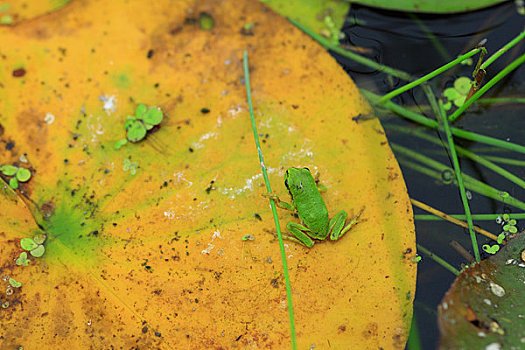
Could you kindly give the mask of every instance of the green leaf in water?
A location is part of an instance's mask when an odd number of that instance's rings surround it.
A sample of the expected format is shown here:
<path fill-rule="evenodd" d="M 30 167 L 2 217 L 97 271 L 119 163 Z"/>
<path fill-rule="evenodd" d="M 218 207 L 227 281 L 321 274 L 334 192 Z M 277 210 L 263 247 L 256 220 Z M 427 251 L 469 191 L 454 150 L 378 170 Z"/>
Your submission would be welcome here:
<path fill-rule="evenodd" d="M 38 244 L 31 238 L 22 238 L 20 242 L 20 246 L 23 247 L 21 248 L 27 251 L 30 251 L 38 247 Z"/>
<path fill-rule="evenodd" d="M 17 173 L 18 169 L 18 167 L 11 165 L 4 165 L 0 167 L 0 173 L 1 171 L 3 175 L 8 176 L 13 176 Z"/>
<path fill-rule="evenodd" d="M 20 167 L 16 173 L 16 179 L 20 182 L 27 182 L 31 177 L 31 172 L 27 169 Z"/>
<path fill-rule="evenodd" d="M 132 122 L 130 126 L 127 130 L 127 139 L 131 142 L 137 142 L 143 139 L 146 135 L 147 130 L 146 129 L 144 125 L 141 121 L 136 120 Z"/>

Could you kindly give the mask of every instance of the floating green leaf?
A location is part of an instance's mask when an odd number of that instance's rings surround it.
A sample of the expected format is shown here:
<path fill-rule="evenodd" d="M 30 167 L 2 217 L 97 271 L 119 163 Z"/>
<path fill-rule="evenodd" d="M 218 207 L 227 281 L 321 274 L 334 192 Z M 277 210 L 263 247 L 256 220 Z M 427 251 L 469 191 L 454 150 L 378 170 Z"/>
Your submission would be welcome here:
<path fill-rule="evenodd" d="M 33 241 L 37 244 L 43 244 L 47 237 L 45 237 L 47 236 L 43 234 L 39 234 L 33 237 Z"/>
<path fill-rule="evenodd" d="M 18 187 L 18 182 L 16 178 L 11 178 L 9 181 L 9 186 L 13 189 L 17 189 Z"/>
<path fill-rule="evenodd" d="M 153 107 L 148 109 L 146 105 L 140 102 L 136 107 L 134 116 L 128 115 L 124 127 L 127 132 L 127 140 L 118 140 L 114 145 L 114 149 L 119 149 L 129 141 L 132 142 L 137 142 L 145 138 L 147 130 L 151 130 L 154 126 L 160 124 L 163 118 L 163 113 L 161 109 L 157 107 Z"/>
<path fill-rule="evenodd" d="M 135 120 L 137 121 L 133 121 L 127 130 L 127 139 L 131 142 L 137 142 L 143 139 L 146 135 L 147 130 L 146 129 L 144 125 L 141 121 Z"/>
<path fill-rule="evenodd" d="M 30 260 L 26 258 L 28 257 L 27 252 L 22 252 L 19 257 L 15 260 L 16 265 L 21 266 L 26 266 L 29 264 Z"/>
<path fill-rule="evenodd" d="M 153 107 L 148 109 L 146 113 L 144 115 L 142 120 L 146 123 L 150 124 L 154 126 L 160 124 L 163 118 L 163 114 L 159 107 Z"/>
<path fill-rule="evenodd" d="M 496 244 L 491 246 L 486 244 L 482 246 L 482 249 L 486 252 L 490 254 L 496 254 L 497 250 L 498 252 L 500 248 L 500 246 Z"/>
<path fill-rule="evenodd" d="M 12 287 L 17 288 L 21 287 L 22 285 L 22 283 L 12 278 L 9 278 L 9 282 Z"/>
<path fill-rule="evenodd" d="M 319 172 L 329 191 L 323 196 L 333 210 L 358 210 L 366 200 L 368 220 L 336 244 L 322 242 L 309 251 L 296 244 L 286 244 L 292 268 L 309 272 L 294 274 L 293 287 L 300 296 L 297 305 L 298 350 L 329 341 L 333 348 L 368 348 L 379 345 L 403 347 L 410 323 L 417 265 L 409 260 L 415 252 L 413 220 L 404 181 L 377 119 L 373 118 L 364 123 L 348 123 L 349 118 L 372 112 L 351 81 L 329 55 L 282 18 L 253 0 L 171 3 L 118 0 L 106 2 L 86 1 L 3 30 L 2 47 L 16 47 L 19 53 L 7 55 L 2 62 L 8 71 L 22 61 L 27 64 L 27 77 L 14 79 L 2 93 L 0 108 L 3 130 L 0 141 L 16 143 L 15 153 L 3 152 L 2 164 L 11 164 L 25 151 L 39 181 L 31 181 L 27 193 L 1 192 L 0 229 L 7 244 L 0 244 L 0 265 L 15 271 L 24 288 L 8 317 L 2 319 L 2 346 L 64 349 L 101 348 L 203 348 L 213 339 L 212 347 L 229 348 L 257 343 L 258 347 L 288 348 L 289 336 L 277 244 L 271 233 L 275 228 L 267 201 L 259 195 L 264 189 L 247 119 L 245 87 L 241 84 L 223 85 L 228 76 L 236 82 L 243 73 L 235 54 L 251 47 L 253 55 L 255 109 L 262 132 L 276 141 L 263 146 L 275 192 L 286 195 L 282 169 L 301 164 Z M 156 136 L 114 151 L 115 142 L 126 137 L 127 114 L 134 114 L 138 103 L 146 101 L 147 107 L 159 106 L 166 115 Z M 30 267 L 16 266 L 20 237 L 33 237 L 43 229 L 47 234 L 44 257 L 35 258 L 27 251 Z M 291 63 L 306 68 L 314 54 L 318 69 L 308 70 L 309 89 L 300 84 L 301 74 L 274 74 L 289 69 Z M 106 115 L 96 97 L 107 93 L 118 99 L 120 115 Z M 210 32 L 185 23 L 199 18 L 200 10 L 212 14 L 216 25 Z M 20 125 L 38 125 L 49 110 L 62 116 L 51 125 L 26 129 Z M 353 140 L 345 147 L 325 141 L 343 128 L 345 137 Z M 256 37 L 238 33 L 246 22 L 255 23 Z M 344 165 L 348 160 L 365 165 L 348 172 Z M 282 331 L 268 332 L 264 325 L 282 323 Z M 145 116 L 129 118 L 129 128 L 136 122 L 145 124 Z M 41 54 L 56 51 L 58 41 L 67 55 Z M 328 74 L 334 78 L 322 89 L 316 88 Z M 49 85 L 64 99 L 49 98 Z M 308 138 L 308 147 L 295 153 L 293 145 L 302 145 Z M 374 248 L 355 251 L 356 242 Z M 256 235 L 256 241 L 242 241 L 246 234 Z M 124 158 L 130 158 L 127 173 L 122 170 Z M 279 104 L 283 97 L 300 105 Z M 381 266 L 373 263 L 379 255 L 385 257 Z M 359 183 L 357 197 L 356 186 L 339 186 L 343 183 Z M 382 295 L 380 307 L 371 295 Z M 385 232 L 384 239 L 377 240 L 376 232 Z M 284 45 L 275 45 L 275 32 Z M 137 160 L 136 176 L 129 176 Z M 86 26 L 80 18 L 88 18 L 92 25 Z M 176 318 L 171 304 L 181 310 Z M 246 320 L 257 319 L 246 329 Z M 341 99 L 333 89 L 350 98 Z M 326 276 L 312 283 L 312 276 Z M 77 58 L 89 55 L 80 65 Z M 316 150 L 313 160 L 307 149 Z M 45 332 L 23 331 L 42 328 Z"/>
<path fill-rule="evenodd" d="M 30 251 L 38 247 L 38 244 L 31 238 L 22 238 L 20 242 L 20 246 L 23 247 L 21 248 L 27 251 Z"/>
<path fill-rule="evenodd" d="M 27 182 L 31 177 L 31 172 L 27 169 L 20 167 L 16 173 L 16 179 L 20 182 Z"/>
<path fill-rule="evenodd" d="M 12 176 L 16 174 L 18 170 L 18 167 L 11 165 L 4 165 L 0 167 L 0 172 L 6 176 Z"/>
<path fill-rule="evenodd" d="M 126 158 L 124 160 L 123 168 L 121 168 L 125 171 L 127 171 L 129 170 L 132 175 L 134 175 L 136 174 L 136 170 L 138 166 L 138 163 L 133 161 L 133 163 L 130 159 Z"/>
<path fill-rule="evenodd" d="M 463 105 L 466 99 L 466 97 L 470 89 L 471 85 L 471 80 L 466 77 L 458 77 L 454 82 L 454 87 L 450 87 L 444 90 L 443 95 L 448 101 L 444 104 L 444 108 L 447 110 L 451 108 L 451 103 L 452 101 L 457 108 Z"/>
<path fill-rule="evenodd" d="M 438 309 L 438 318 L 440 333 L 440 349 L 523 349 L 525 330 L 523 326 L 523 311 L 525 307 L 525 301 L 523 283 L 525 279 L 525 268 L 523 268 L 522 256 L 525 245 L 525 235 L 521 234 L 508 242 L 497 254 L 466 269 L 459 275 L 442 301 Z"/>
<path fill-rule="evenodd" d="M 471 85 L 471 81 L 469 78 L 465 77 L 460 77 L 456 79 L 454 83 L 454 87 L 460 94 L 465 95 L 469 92 Z"/>
<path fill-rule="evenodd" d="M 125 138 L 120 140 L 119 139 L 116 143 L 115 141 L 114 148 L 115 150 L 119 150 L 120 148 L 126 144 L 127 144 L 128 140 Z"/>
<path fill-rule="evenodd" d="M 35 257 L 42 257 L 45 252 L 45 247 L 42 245 L 40 245 L 34 249 L 30 251 L 30 254 Z"/>
<path fill-rule="evenodd" d="M 138 104 L 135 110 L 135 118 L 138 119 L 142 119 L 145 114 L 147 110 L 147 106 L 145 104 L 141 103 L 139 104 Z"/>

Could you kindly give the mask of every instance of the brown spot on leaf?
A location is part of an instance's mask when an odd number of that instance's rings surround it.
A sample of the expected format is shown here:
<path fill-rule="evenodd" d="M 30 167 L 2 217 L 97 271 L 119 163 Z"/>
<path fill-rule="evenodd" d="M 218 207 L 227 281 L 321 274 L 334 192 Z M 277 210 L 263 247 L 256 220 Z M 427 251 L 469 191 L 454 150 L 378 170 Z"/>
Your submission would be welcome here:
<path fill-rule="evenodd" d="M 13 70 L 12 75 L 14 77 L 22 77 L 26 74 L 26 70 L 23 68 L 20 68 Z"/>

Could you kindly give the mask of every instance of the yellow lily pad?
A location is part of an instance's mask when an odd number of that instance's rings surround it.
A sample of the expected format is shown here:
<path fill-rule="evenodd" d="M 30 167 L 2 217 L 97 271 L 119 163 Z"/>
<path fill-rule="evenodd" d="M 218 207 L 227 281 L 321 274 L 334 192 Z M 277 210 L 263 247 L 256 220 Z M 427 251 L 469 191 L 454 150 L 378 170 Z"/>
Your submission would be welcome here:
<path fill-rule="evenodd" d="M 413 218 L 403 179 L 378 120 L 369 116 L 370 110 L 349 77 L 324 50 L 282 18 L 254 1 L 154 2 L 114 0 L 110 2 L 74 1 L 56 12 L 1 29 L 0 106 L 0 164 L 24 165 L 34 176 L 15 191 L 5 186 L 0 192 L 0 263 L 6 274 L 23 284 L 11 296 L 1 296 L 10 306 L 1 310 L 3 345 L 28 349 L 51 348 L 181 348 L 290 347 L 290 332 L 279 247 L 274 237 L 275 229 L 252 136 L 242 72 L 242 51 L 249 50 L 254 104 L 264 155 L 275 193 L 286 198 L 283 174 L 289 166 L 308 166 L 328 189 L 323 195 L 331 215 L 342 209 L 355 213 L 364 205 L 363 221 L 337 242 L 319 242 L 311 249 L 286 241 L 286 252 L 292 285 L 298 346 L 403 349 L 409 331 L 416 272 Z M 125 138 L 124 122 L 140 103 L 161 108 L 165 117 L 142 141 L 114 150 L 115 142 Z M 25 266 L 15 264 L 21 253 L 20 239 L 45 234 L 45 253 Z M 207 13 L 215 20 L 212 30 L 199 29 L 199 13 Z M 285 211 L 279 211 L 282 226 L 296 219 Z M 254 24 L 253 34 L 242 32 L 245 22 Z"/>

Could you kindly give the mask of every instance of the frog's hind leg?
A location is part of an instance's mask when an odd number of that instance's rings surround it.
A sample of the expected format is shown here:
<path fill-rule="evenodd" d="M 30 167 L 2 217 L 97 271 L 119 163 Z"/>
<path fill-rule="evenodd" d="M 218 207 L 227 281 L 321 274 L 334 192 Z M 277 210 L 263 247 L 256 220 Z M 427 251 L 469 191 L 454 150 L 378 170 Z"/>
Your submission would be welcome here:
<path fill-rule="evenodd" d="M 310 231 L 308 228 L 300 224 L 294 222 L 290 222 L 287 224 L 287 228 L 294 236 L 287 235 L 283 235 L 283 239 L 290 240 L 303 245 L 309 248 L 313 246 L 314 242 L 311 237 L 308 236 L 306 232 Z"/>
<path fill-rule="evenodd" d="M 344 226 L 348 215 L 346 211 L 342 210 L 336 214 L 336 216 L 330 220 L 330 240 L 337 240 L 339 239 L 356 224 L 367 220 L 359 219 L 364 210 L 364 206 L 357 215 L 352 218 L 346 226 Z"/>

